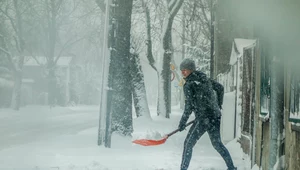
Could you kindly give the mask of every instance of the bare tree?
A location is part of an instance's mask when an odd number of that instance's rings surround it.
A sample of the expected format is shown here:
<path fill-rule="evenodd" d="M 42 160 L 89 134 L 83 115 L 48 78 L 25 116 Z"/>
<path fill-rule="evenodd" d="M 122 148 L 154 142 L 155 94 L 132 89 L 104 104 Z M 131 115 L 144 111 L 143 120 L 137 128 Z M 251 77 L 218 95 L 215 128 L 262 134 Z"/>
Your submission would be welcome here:
<path fill-rule="evenodd" d="M 172 7 L 175 7 L 176 1 L 162 1 L 152 0 L 154 1 L 141 0 L 141 5 L 137 6 L 142 8 L 145 15 L 145 19 L 138 19 L 146 24 L 146 29 L 140 31 L 141 36 L 146 37 L 146 44 L 144 48 L 150 66 L 157 71 L 159 79 L 159 96 L 157 113 L 167 117 L 169 116 L 166 115 L 170 107 L 171 98 L 170 91 L 171 78 L 170 63 L 175 67 L 172 74 L 175 74 L 176 80 L 180 81 L 179 71 L 174 57 L 179 53 L 178 46 L 182 46 L 182 56 L 194 58 L 198 63 L 201 63 L 201 69 L 209 69 L 210 47 L 211 33 L 210 31 L 212 23 L 211 22 L 209 1 L 205 0 L 199 1 L 200 0 L 195 0 L 183 2 L 185 10 L 182 13 L 176 14 L 177 18 L 181 18 L 183 24 L 180 25 L 178 20 L 171 15 Z M 177 38 L 181 36 L 182 42 L 180 45 L 178 41 L 172 42 L 172 38 Z M 158 41 L 161 45 L 156 45 Z M 173 48 L 175 44 L 175 51 Z"/>
<path fill-rule="evenodd" d="M 68 102 L 68 99 L 62 100 L 58 103 L 60 97 L 63 97 L 59 93 L 59 80 L 57 76 L 57 64 L 60 58 L 64 55 L 77 43 L 86 38 L 85 35 L 78 36 L 75 29 L 69 29 L 75 26 L 70 24 L 71 20 L 70 15 L 74 13 L 77 8 L 79 3 L 76 3 L 76 1 L 60 0 L 43 0 L 45 1 L 40 1 L 35 4 L 35 13 L 37 18 L 36 21 L 38 23 L 35 28 L 36 33 L 39 35 L 35 41 L 39 42 L 37 49 L 32 52 L 46 57 L 46 74 L 48 82 L 48 101 L 50 106 L 53 106 L 57 104 L 64 105 Z"/>
<path fill-rule="evenodd" d="M 3 42 L 0 50 L 5 53 L 13 71 L 14 83 L 13 94 L 11 102 L 11 107 L 16 110 L 19 110 L 20 106 L 21 98 L 22 74 L 23 65 L 24 65 L 25 50 L 26 46 L 24 36 L 23 14 L 22 13 L 27 10 L 28 6 L 26 6 L 26 3 L 19 2 L 18 0 L 6 1 L 2 3 L 0 9 L 0 13 L 5 16 L 7 20 L 8 20 L 13 31 L 12 33 L 14 42 L 13 45 L 15 50 L 8 47 L 9 42 L 8 38 L 4 35 L 0 35 L 2 42 Z"/>
<path fill-rule="evenodd" d="M 147 4 L 146 4 L 145 0 L 141 0 L 143 9 L 144 9 L 145 16 L 146 22 L 146 31 L 147 29 L 146 33 L 147 37 L 146 41 L 147 51 L 147 58 L 151 67 L 157 72 L 158 72 L 156 67 L 155 65 L 155 61 L 153 56 L 152 47 L 151 24 L 150 11 Z"/>
<path fill-rule="evenodd" d="M 173 55 L 172 36 L 172 27 L 175 15 L 176 15 L 182 5 L 183 1 L 184 0 L 167 0 L 167 16 L 165 20 L 162 32 L 163 33 L 162 38 L 163 53 L 162 64 L 162 70 L 160 74 L 159 82 L 160 86 L 159 85 L 159 90 L 162 90 L 162 93 L 159 92 L 158 101 L 158 114 L 162 115 L 168 118 L 170 117 L 171 109 L 171 75 L 170 64 L 172 60 Z"/>

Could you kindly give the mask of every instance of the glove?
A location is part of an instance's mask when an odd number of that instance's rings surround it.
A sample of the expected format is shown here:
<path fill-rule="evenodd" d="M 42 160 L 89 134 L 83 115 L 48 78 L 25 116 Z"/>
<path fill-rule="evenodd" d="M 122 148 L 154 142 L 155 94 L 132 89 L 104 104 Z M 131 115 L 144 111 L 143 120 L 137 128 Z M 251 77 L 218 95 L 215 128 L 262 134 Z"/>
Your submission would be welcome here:
<path fill-rule="evenodd" d="M 178 128 L 180 132 L 184 130 L 185 130 L 186 125 L 184 123 L 180 123 L 178 127 Z"/>
<path fill-rule="evenodd" d="M 188 117 L 184 115 L 181 119 L 179 123 L 179 124 L 178 128 L 180 132 L 184 130 L 186 126 L 186 123 L 188 119 Z"/>

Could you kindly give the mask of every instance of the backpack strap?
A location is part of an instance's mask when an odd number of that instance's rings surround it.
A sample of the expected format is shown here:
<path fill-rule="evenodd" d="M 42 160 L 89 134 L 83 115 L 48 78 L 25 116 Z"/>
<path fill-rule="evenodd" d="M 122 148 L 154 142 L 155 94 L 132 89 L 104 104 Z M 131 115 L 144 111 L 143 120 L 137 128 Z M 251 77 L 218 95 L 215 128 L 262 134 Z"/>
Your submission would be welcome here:
<path fill-rule="evenodd" d="M 222 108 L 224 93 L 224 89 L 223 85 L 218 82 L 214 80 L 211 80 L 211 82 L 213 90 L 215 90 L 217 94 L 218 104 L 220 108 L 221 110 Z"/>

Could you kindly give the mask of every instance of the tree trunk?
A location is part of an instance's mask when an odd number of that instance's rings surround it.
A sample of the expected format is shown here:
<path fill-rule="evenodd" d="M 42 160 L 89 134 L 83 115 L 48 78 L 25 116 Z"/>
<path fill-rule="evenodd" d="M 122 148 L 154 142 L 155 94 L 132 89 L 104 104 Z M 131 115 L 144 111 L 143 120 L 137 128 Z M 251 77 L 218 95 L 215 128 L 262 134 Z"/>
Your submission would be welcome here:
<path fill-rule="evenodd" d="M 48 104 L 50 107 L 54 107 L 57 103 L 57 96 L 56 94 L 57 90 L 56 86 L 57 86 L 54 64 L 52 63 L 54 62 L 48 61 L 48 77 L 47 75 L 48 83 Z"/>
<path fill-rule="evenodd" d="M 48 104 L 52 107 L 56 105 L 57 103 L 57 97 L 56 93 L 57 89 L 56 87 L 57 85 L 55 71 L 55 59 L 54 61 L 56 38 L 57 34 L 56 19 L 57 13 L 56 9 L 56 5 L 54 1 L 52 0 L 50 0 L 50 5 L 49 5 L 47 0 L 46 2 L 48 12 L 48 16 L 47 17 L 49 30 L 48 31 L 48 40 L 49 46 L 47 55 L 47 59 L 48 79 Z"/>
<path fill-rule="evenodd" d="M 132 79 L 132 88 L 134 104 L 135 109 L 137 117 L 143 116 L 144 117 L 148 119 L 151 119 L 150 111 L 148 105 L 145 86 L 144 79 L 144 77 L 141 66 L 139 56 L 136 54 L 132 54 L 131 57 L 131 70 L 130 68 Z"/>
<path fill-rule="evenodd" d="M 162 115 L 167 118 L 170 118 L 171 108 L 171 72 L 170 68 L 171 58 L 173 55 L 173 51 L 171 43 L 172 43 L 171 36 L 171 28 L 170 28 L 166 30 L 166 35 L 164 35 L 168 38 L 165 38 L 163 44 L 167 44 L 168 45 L 164 45 L 163 64 L 160 79 L 161 77 L 160 82 L 162 86 L 163 93 L 158 96 L 161 96 L 161 99 L 159 101 L 160 107 L 159 111 L 161 112 L 158 114 Z"/>
<path fill-rule="evenodd" d="M 19 56 L 17 64 L 15 65 L 14 74 L 14 83 L 13 95 L 11 103 L 11 107 L 15 110 L 19 110 L 21 102 L 21 95 L 22 77 L 22 73 L 24 62 L 24 49 L 25 45 L 23 37 L 23 33 L 22 16 L 20 12 L 19 5 L 17 0 L 14 0 L 14 5 L 16 12 L 16 22 L 17 28 L 16 32 L 17 36 L 17 43 L 18 43 L 17 47 L 19 54 Z"/>
<path fill-rule="evenodd" d="M 16 71 L 14 71 L 14 82 L 13 93 L 11 103 L 11 108 L 15 109 L 13 110 L 18 110 L 20 109 L 21 99 L 21 94 L 22 78 L 22 72 L 18 70 Z"/>
<path fill-rule="evenodd" d="M 112 96 L 111 109 L 112 117 L 111 128 L 112 132 L 116 132 L 126 136 L 130 136 L 133 131 L 132 120 L 132 91 L 130 83 L 131 77 L 129 72 L 130 66 L 130 40 L 131 20 L 132 6 L 133 0 L 129 0 L 125 1 L 121 0 L 116 0 L 115 3 L 116 16 L 112 19 L 116 21 L 115 36 L 115 47 L 112 48 L 110 68 L 110 71 L 113 71 L 110 76 L 113 76 L 111 88 L 113 92 Z"/>
<path fill-rule="evenodd" d="M 158 99 L 158 114 L 163 116 L 167 118 L 170 118 L 171 108 L 171 73 L 170 66 L 172 59 L 173 55 L 172 38 L 172 26 L 174 18 L 181 6 L 182 6 L 183 0 L 178 0 L 176 1 L 170 1 L 170 4 L 168 4 L 168 18 L 166 19 L 165 26 L 163 32 L 163 38 L 162 42 L 163 48 L 163 55 L 162 68 L 161 75 L 159 79 L 159 90 L 163 90 L 164 91 L 160 94 L 159 92 Z"/>
<path fill-rule="evenodd" d="M 151 21 L 149 9 L 147 5 L 144 1 L 145 0 L 142 0 L 142 5 L 144 9 L 145 13 L 146 23 L 147 34 L 147 38 L 146 42 L 147 40 L 146 46 L 147 44 L 147 58 L 151 67 L 157 72 L 157 69 L 155 65 L 155 62 L 152 51 L 152 47 L 151 32 Z"/>
<path fill-rule="evenodd" d="M 186 6 L 183 6 L 183 10 L 182 25 L 182 39 L 181 37 L 182 43 L 182 59 L 181 57 L 182 61 L 185 57 L 186 49 L 185 45 L 186 41 L 186 14 L 186 12 L 187 14 L 186 9 L 187 11 Z M 180 109 L 184 109 L 184 98 L 183 87 L 184 86 L 180 87 L 180 92 L 179 96 L 180 102 Z M 180 79 L 179 83 L 181 81 Z"/>

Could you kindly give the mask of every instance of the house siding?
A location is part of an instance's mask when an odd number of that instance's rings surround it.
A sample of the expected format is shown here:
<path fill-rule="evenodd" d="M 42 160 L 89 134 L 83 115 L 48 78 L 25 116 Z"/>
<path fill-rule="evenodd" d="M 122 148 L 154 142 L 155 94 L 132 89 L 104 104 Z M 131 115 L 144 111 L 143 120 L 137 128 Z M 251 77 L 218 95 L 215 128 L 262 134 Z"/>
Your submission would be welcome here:
<path fill-rule="evenodd" d="M 259 42 L 256 58 L 256 64 L 254 65 L 256 72 L 254 79 L 255 79 L 255 85 L 252 90 L 255 90 L 255 100 L 254 129 L 253 136 L 253 146 L 250 151 L 245 148 L 251 147 L 243 141 L 239 135 L 236 136 L 241 142 L 246 154 L 251 155 L 252 166 L 256 164 L 264 170 L 270 168 L 270 146 L 271 142 L 270 133 L 271 122 L 261 118 L 262 106 L 261 104 L 262 100 L 261 96 L 267 94 L 262 94 L 261 88 L 263 88 L 269 80 L 268 78 L 262 82 L 261 74 L 265 74 L 272 60 L 273 56 L 285 57 L 280 67 L 280 71 L 284 72 L 283 79 L 285 87 L 284 88 L 284 93 L 279 96 L 279 101 L 281 98 L 284 104 L 278 114 L 281 122 L 285 126 L 279 125 L 280 130 L 278 135 L 282 135 L 282 130 L 284 133 L 284 137 L 279 146 L 278 144 L 278 153 L 280 158 L 284 154 L 285 162 L 285 170 L 296 170 L 300 169 L 300 137 L 299 126 L 295 129 L 289 120 L 290 112 L 290 81 L 291 71 L 288 71 L 292 66 L 284 64 L 288 61 L 292 63 L 300 63 L 295 59 L 299 58 L 299 53 L 289 53 L 290 48 L 287 48 L 284 44 L 276 42 L 276 40 L 285 41 L 281 39 L 274 39 L 274 37 L 268 37 L 268 35 L 272 35 L 272 33 L 278 33 L 282 29 L 276 28 L 274 29 L 278 31 L 270 30 L 274 28 L 268 25 L 255 25 L 256 23 L 247 23 L 246 19 L 238 21 L 237 19 L 238 13 L 236 10 L 227 10 L 238 8 L 237 4 L 233 3 L 229 0 L 231 3 L 222 2 L 217 5 L 217 24 L 216 29 L 220 30 L 216 36 L 216 58 L 218 58 L 215 65 L 219 66 L 225 63 L 219 61 L 224 58 L 221 54 L 228 54 L 228 48 L 224 48 L 232 45 L 233 39 L 231 38 L 240 38 L 257 39 Z M 261 62 L 261 58 L 267 60 L 265 64 L 267 65 L 265 68 Z M 242 120 L 237 119 L 236 125 L 243 125 Z M 234 24 L 234 29 L 228 30 L 227 27 Z M 274 9 L 279 6 L 274 5 L 269 7 Z M 269 100 L 273 100 L 272 96 L 268 96 Z M 269 107 L 266 107 L 267 111 L 270 113 Z M 240 77 L 229 77 L 235 79 Z M 236 107 L 240 107 L 238 102 Z M 235 87 L 238 91 L 239 86 Z M 218 11 L 218 7 L 222 9 Z M 225 13 L 227 15 L 219 15 Z M 222 22 L 224 23 L 223 28 L 222 27 Z M 222 80 L 225 82 L 230 80 Z M 249 116 L 249 121 L 252 119 Z M 283 11 L 288 9 L 281 9 Z M 236 16 L 234 17 L 227 17 L 229 16 Z M 296 13 L 298 11 L 292 11 Z M 219 68 L 215 69 L 223 70 Z M 242 95 L 246 95 L 243 92 Z M 243 116 L 245 113 L 241 113 Z"/>

